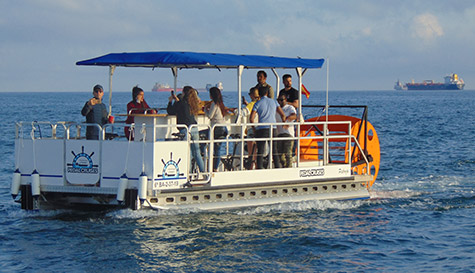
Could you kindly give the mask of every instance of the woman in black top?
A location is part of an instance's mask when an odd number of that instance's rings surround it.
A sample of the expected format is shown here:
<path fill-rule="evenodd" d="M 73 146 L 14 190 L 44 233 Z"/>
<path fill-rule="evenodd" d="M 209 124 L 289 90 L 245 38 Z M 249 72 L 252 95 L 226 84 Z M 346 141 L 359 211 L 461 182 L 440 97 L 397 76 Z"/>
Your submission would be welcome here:
<path fill-rule="evenodd" d="M 185 86 L 183 89 L 183 98 L 181 99 L 173 94 L 169 97 L 169 102 L 167 108 L 167 113 L 170 115 L 177 115 L 177 124 L 186 125 L 189 129 L 192 124 L 197 124 L 195 117 L 200 109 L 200 100 L 197 94 L 197 91 L 190 86 Z M 193 141 L 192 142 L 190 147 L 192 155 L 196 162 L 201 173 L 205 171 L 204 163 L 201 156 L 199 144 Z M 192 140 L 199 140 L 199 133 L 197 127 L 193 127 L 190 131 L 191 137 Z M 180 129 L 180 133 L 186 133 L 187 129 Z M 173 99 L 175 101 L 173 104 Z"/>

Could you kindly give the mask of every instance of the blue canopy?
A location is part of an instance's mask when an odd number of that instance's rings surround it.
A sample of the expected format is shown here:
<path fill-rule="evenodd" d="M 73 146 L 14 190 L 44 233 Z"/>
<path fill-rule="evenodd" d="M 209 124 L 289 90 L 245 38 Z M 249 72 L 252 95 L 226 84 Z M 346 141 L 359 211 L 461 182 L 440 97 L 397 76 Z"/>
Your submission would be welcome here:
<path fill-rule="evenodd" d="M 107 66 L 142 67 L 157 67 L 196 68 L 200 69 L 205 68 L 236 68 L 242 64 L 245 68 L 279 68 L 286 69 L 299 67 L 304 69 L 309 68 L 321 68 L 325 59 L 313 59 L 293 58 L 253 55 L 242 55 L 211 53 L 183 52 L 133 52 L 131 53 L 112 53 L 102 56 L 77 62 L 76 65 Z"/>

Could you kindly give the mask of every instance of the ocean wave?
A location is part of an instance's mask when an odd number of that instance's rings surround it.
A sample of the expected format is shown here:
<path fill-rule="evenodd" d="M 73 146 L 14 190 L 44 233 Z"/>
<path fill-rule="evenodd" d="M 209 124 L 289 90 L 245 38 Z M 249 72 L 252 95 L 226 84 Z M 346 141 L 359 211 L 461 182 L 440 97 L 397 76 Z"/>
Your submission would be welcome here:
<path fill-rule="evenodd" d="M 150 209 L 136 210 L 127 209 L 115 210 L 107 213 L 105 216 L 118 219 L 137 219 L 148 218 L 168 216 L 179 215 L 184 215 L 202 212 L 205 212 L 197 208 L 191 209 L 165 209 L 167 210 L 162 209 L 154 210 Z"/>

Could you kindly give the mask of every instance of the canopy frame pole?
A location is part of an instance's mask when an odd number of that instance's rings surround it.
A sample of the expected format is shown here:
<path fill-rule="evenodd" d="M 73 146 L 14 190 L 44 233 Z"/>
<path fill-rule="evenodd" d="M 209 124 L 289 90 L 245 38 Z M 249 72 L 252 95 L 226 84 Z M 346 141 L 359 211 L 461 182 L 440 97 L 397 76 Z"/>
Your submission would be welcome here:
<path fill-rule="evenodd" d="M 173 89 L 175 93 L 176 96 L 177 94 L 176 95 L 177 91 L 177 79 L 178 75 L 177 72 L 178 74 L 177 66 L 176 68 L 175 66 L 171 68 L 173 76 L 174 76 L 174 89 Z"/>
<path fill-rule="evenodd" d="M 242 98 L 241 100 L 242 94 L 242 75 L 244 67 L 243 65 L 239 65 L 237 68 L 237 75 L 238 81 L 237 85 L 238 91 L 238 109 L 236 122 L 237 124 L 241 124 L 242 116 L 241 117 L 242 111 Z M 243 166 L 242 162 L 244 162 L 244 140 L 243 142 L 244 136 L 244 127 L 240 126 L 241 130 L 240 135 L 241 133 L 241 143 L 240 160 L 241 164 L 240 165 L 240 170 L 243 170 Z M 248 121 L 244 121 L 245 124 Z M 237 144 L 236 142 L 235 145 Z"/>
<path fill-rule="evenodd" d="M 306 70 L 302 70 L 302 68 L 301 67 L 297 67 L 296 70 L 296 72 L 299 78 L 298 81 L 299 86 L 298 89 L 298 97 L 299 103 L 297 111 L 299 114 L 299 115 L 301 114 L 302 104 L 302 92 L 303 76 Z"/>
<path fill-rule="evenodd" d="M 303 77 L 307 71 L 307 68 L 303 69 L 301 68 L 303 67 L 297 67 L 296 70 L 296 72 L 299 78 L 299 85 L 298 89 L 299 93 L 298 97 L 299 103 L 297 111 L 298 111 L 299 115 L 298 119 L 300 120 L 300 116 L 302 107 L 302 93 Z"/>
<path fill-rule="evenodd" d="M 304 70 L 303 71 L 301 67 L 297 67 L 296 69 L 296 73 L 297 73 L 299 79 L 298 80 L 299 87 L 298 88 L 298 97 L 299 103 L 297 111 L 298 116 L 297 117 L 299 123 L 303 123 L 305 121 L 300 118 L 303 115 L 301 111 L 302 109 L 302 92 L 303 76 L 306 71 L 306 69 Z M 298 142 L 298 147 L 299 147 L 300 147 L 300 126 L 298 124 L 297 128 Z M 300 148 L 299 148 L 298 148 L 296 156 L 297 156 L 297 167 L 299 166 L 300 160 Z"/>
<path fill-rule="evenodd" d="M 273 68 L 271 69 L 274 74 L 276 78 L 276 88 L 274 92 L 274 99 L 277 99 L 278 97 L 278 93 L 280 89 L 280 79 L 278 74 L 276 70 L 274 69 L 276 68 Z"/>
<path fill-rule="evenodd" d="M 329 101 L 329 69 L 330 61 L 328 57 L 327 59 L 326 66 L 327 70 L 326 77 L 326 102 L 325 107 L 326 121 L 324 129 L 324 140 L 325 138 L 324 145 L 324 156 L 325 154 L 324 161 L 324 165 L 328 165 L 329 161 L 329 151 L 327 135 L 328 133 L 328 121 Z"/>
<path fill-rule="evenodd" d="M 111 105 L 112 99 L 112 80 L 113 76 L 116 66 L 114 65 L 110 65 L 109 68 L 109 112 L 109 116 L 111 116 L 112 108 L 112 103 Z"/>
<path fill-rule="evenodd" d="M 237 73 L 238 81 L 237 85 L 238 91 L 238 115 L 237 117 L 238 119 L 239 124 L 241 119 L 241 115 L 242 99 L 241 101 L 242 93 L 242 75 L 244 67 L 243 65 L 239 65 L 237 68 Z"/>

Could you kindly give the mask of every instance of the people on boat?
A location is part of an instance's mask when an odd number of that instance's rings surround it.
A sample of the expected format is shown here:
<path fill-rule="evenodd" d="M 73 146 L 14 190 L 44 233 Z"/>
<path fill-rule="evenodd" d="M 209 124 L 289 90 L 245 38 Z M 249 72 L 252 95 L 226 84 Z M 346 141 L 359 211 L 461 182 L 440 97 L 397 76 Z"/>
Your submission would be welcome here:
<path fill-rule="evenodd" d="M 249 91 L 249 97 L 251 98 L 251 102 L 247 102 L 243 95 L 242 97 L 243 105 L 244 105 L 242 108 L 242 112 L 243 120 L 244 118 L 248 124 L 250 120 L 250 115 L 254 106 L 255 103 L 260 99 L 259 94 L 259 89 L 256 87 L 251 87 Z"/>
<path fill-rule="evenodd" d="M 86 117 L 86 123 L 95 123 L 101 126 L 101 127 L 105 124 L 114 122 L 112 115 L 109 119 L 108 112 L 105 105 L 102 101 L 102 98 L 104 94 L 103 87 L 98 84 L 93 87 L 93 97 L 87 101 L 82 109 L 81 114 Z M 95 126 L 87 126 L 86 133 L 86 139 L 91 140 L 99 140 L 99 128 Z"/>
<path fill-rule="evenodd" d="M 259 92 L 260 100 L 255 103 L 250 117 L 252 122 L 255 122 L 256 115 L 258 115 L 258 123 L 276 123 L 276 112 L 281 116 L 282 120 L 285 120 L 285 116 L 283 111 L 276 101 L 267 97 L 269 90 L 269 86 L 259 86 Z M 277 137 L 277 133 L 275 125 L 258 125 L 256 128 L 256 138 L 269 138 L 272 131 L 272 138 Z M 264 156 L 266 141 L 257 141 L 257 169 L 267 168 L 267 166 L 264 166 Z M 277 148 L 277 144 L 274 139 L 272 147 L 272 156 L 274 163 L 274 168 L 281 168 L 280 157 L 279 159 Z M 270 157 L 268 161 L 270 161 Z"/>
<path fill-rule="evenodd" d="M 267 86 L 269 87 L 269 91 L 267 96 L 272 99 L 274 99 L 274 90 L 271 85 L 269 85 L 266 81 L 267 77 L 267 73 L 265 71 L 261 70 L 257 72 L 257 85 L 254 87 L 258 88 L 262 86 Z"/>
<path fill-rule="evenodd" d="M 260 99 L 259 94 L 259 89 L 256 87 L 251 87 L 249 91 L 249 97 L 251 98 L 251 102 L 247 103 L 247 101 L 245 101 L 246 108 L 248 109 L 249 113 L 251 112 L 255 103 Z"/>
<path fill-rule="evenodd" d="M 298 109 L 299 105 L 299 91 L 292 87 L 292 76 L 289 74 L 284 74 L 282 78 L 284 86 L 284 88 L 279 91 L 279 98 L 283 93 L 286 97 L 286 99 L 287 103 L 293 105 L 294 109 Z"/>
<path fill-rule="evenodd" d="M 215 124 L 224 124 L 225 120 L 224 118 L 227 113 L 227 110 L 224 104 L 222 96 L 220 89 L 216 87 L 209 88 L 211 103 L 205 106 L 204 111 L 206 115 L 210 120 L 212 129 Z M 214 143 L 214 150 L 213 171 L 217 171 L 220 163 L 220 157 L 224 154 L 221 150 L 221 142 Z M 228 133 L 227 126 L 216 126 L 214 129 L 214 139 L 222 139 L 226 137 Z M 209 130 L 208 133 L 209 136 Z"/>
<path fill-rule="evenodd" d="M 156 113 L 155 109 L 151 109 L 147 103 L 144 98 L 144 93 L 143 89 L 135 85 L 132 90 L 132 99 L 127 105 L 127 112 L 128 116 L 125 122 L 126 124 L 130 124 L 134 123 L 134 116 L 130 114 L 133 114 Z M 134 140 L 134 134 L 130 132 L 130 126 L 124 127 L 124 132 L 127 139 Z"/>
<path fill-rule="evenodd" d="M 176 115 L 177 120 L 177 124 L 186 125 L 190 131 L 192 143 L 190 148 L 192 156 L 195 160 L 200 172 L 204 172 L 205 170 L 204 162 L 200 152 L 200 145 L 193 140 L 199 140 L 199 132 L 197 127 L 194 127 L 190 130 L 191 125 L 198 124 L 195 117 L 200 110 L 200 100 L 195 89 L 190 86 L 185 86 L 183 89 L 183 95 L 182 99 L 178 98 L 174 93 L 171 94 L 167 108 L 167 113 L 170 115 Z M 187 130 L 184 128 L 179 128 L 181 134 L 186 134 Z"/>
<path fill-rule="evenodd" d="M 251 99 L 251 103 L 244 100 L 246 106 L 243 109 L 243 116 L 246 120 L 247 123 L 252 123 L 250 119 L 250 115 L 255 103 L 260 99 L 259 94 L 259 89 L 255 87 L 251 87 L 249 91 L 249 95 Z M 256 141 L 248 141 L 247 144 L 248 157 L 249 159 L 246 168 L 249 169 L 253 169 L 256 161 Z M 250 138 L 254 138 L 255 136 L 254 128 L 249 126 L 246 130 L 246 135 Z M 255 119 L 258 119 L 258 115 L 256 113 Z"/>
<path fill-rule="evenodd" d="M 278 153 L 280 157 L 281 163 L 283 168 L 288 168 L 292 166 L 292 162 L 293 140 L 281 140 L 277 142 Z M 280 115 L 276 115 L 276 122 L 294 122 L 297 117 L 297 113 L 295 107 L 287 102 L 287 96 L 283 93 L 279 95 L 277 102 L 283 110 L 285 117 L 283 121 Z M 277 137 L 294 137 L 295 133 L 294 126 L 292 125 L 277 125 Z"/>

